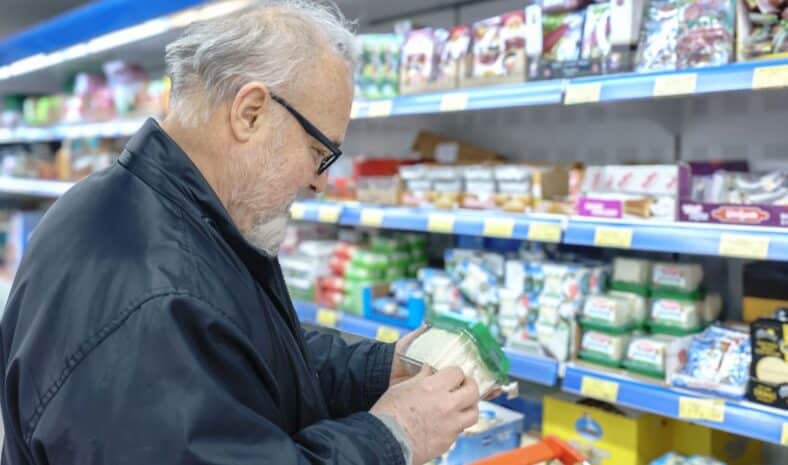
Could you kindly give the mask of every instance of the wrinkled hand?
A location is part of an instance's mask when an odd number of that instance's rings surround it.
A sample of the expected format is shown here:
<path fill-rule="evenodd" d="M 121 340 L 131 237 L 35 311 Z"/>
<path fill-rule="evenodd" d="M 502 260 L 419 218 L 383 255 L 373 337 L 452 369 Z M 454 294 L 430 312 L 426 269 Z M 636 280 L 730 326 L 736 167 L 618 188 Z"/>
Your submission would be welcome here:
<path fill-rule="evenodd" d="M 413 454 L 413 464 L 425 463 L 445 453 L 463 431 L 478 421 L 478 403 L 479 393 L 477 384 L 470 378 L 466 378 L 459 368 L 446 368 L 433 373 L 433 369 L 425 365 L 415 376 L 392 387 L 385 392 L 370 411 L 375 414 L 384 414 L 393 417 L 407 434 Z"/>
<path fill-rule="evenodd" d="M 409 333 L 398 341 L 395 346 L 395 352 L 392 364 L 389 387 L 391 387 L 409 379 L 413 376 L 407 365 L 401 360 L 400 355 L 404 355 L 407 351 L 411 343 L 428 329 L 425 325 Z"/>

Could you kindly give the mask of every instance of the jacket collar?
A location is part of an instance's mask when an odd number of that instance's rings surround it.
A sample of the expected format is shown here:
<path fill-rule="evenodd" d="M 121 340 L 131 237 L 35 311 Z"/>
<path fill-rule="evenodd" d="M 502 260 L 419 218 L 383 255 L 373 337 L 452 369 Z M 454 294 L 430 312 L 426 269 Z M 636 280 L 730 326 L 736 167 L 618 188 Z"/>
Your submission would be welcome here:
<path fill-rule="evenodd" d="M 216 229 L 265 289 L 270 292 L 270 279 L 275 270 L 275 259 L 263 253 L 246 241 L 231 219 L 225 208 L 207 181 L 188 156 L 154 119 L 149 118 L 142 127 L 128 142 L 119 162 L 162 195 L 175 202 L 190 214 Z"/>

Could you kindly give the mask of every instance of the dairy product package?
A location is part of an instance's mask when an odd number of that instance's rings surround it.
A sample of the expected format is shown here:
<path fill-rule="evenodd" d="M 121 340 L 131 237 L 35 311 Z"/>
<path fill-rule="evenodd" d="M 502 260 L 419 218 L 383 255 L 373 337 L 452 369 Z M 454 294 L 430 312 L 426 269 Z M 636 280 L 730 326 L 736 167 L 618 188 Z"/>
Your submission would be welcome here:
<path fill-rule="evenodd" d="M 651 315 L 649 325 L 654 333 L 673 335 L 685 335 L 699 332 L 702 328 L 704 323 L 702 318 L 705 313 L 705 302 L 702 300 L 694 301 L 663 297 L 652 299 Z"/>
<path fill-rule="evenodd" d="M 630 371 L 643 375 L 661 379 L 665 377 L 666 355 L 670 343 L 672 339 L 666 336 L 641 336 L 633 339 L 628 346 L 626 356 L 623 365 Z"/>
<path fill-rule="evenodd" d="M 656 263 L 653 267 L 651 284 L 655 288 L 667 288 L 674 289 L 681 292 L 691 293 L 699 289 L 703 279 L 703 269 L 701 265 L 697 264 L 661 263 Z"/>
<path fill-rule="evenodd" d="M 429 329 L 412 342 L 405 355 L 401 356 L 403 360 L 415 366 L 419 366 L 425 363 L 437 370 L 449 367 L 459 367 L 467 377 L 473 378 L 479 386 L 479 392 L 483 397 L 497 387 L 503 386 L 506 382 L 510 366 L 510 362 L 486 326 L 457 315 L 445 314 L 434 314 L 427 318 Z"/>
<path fill-rule="evenodd" d="M 598 296 L 590 296 L 585 302 L 580 323 L 586 328 L 598 330 L 613 334 L 620 334 L 627 333 L 632 330 L 634 323 L 633 315 L 630 309 L 629 299 L 613 295 L 600 295 Z"/>
<path fill-rule="evenodd" d="M 622 363 L 629 338 L 627 335 L 613 335 L 591 330 L 583 333 L 579 355 L 581 359 L 591 362 L 611 367 L 618 367 Z"/>
<path fill-rule="evenodd" d="M 613 263 L 613 275 L 612 279 L 614 282 L 627 283 L 631 283 L 645 286 L 649 283 L 651 276 L 652 266 L 649 260 L 631 258 L 617 257 Z"/>
<path fill-rule="evenodd" d="M 609 296 L 620 298 L 627 300 L 633 322 L 638 327 L 643 327 L 648 319 L 648 298 L 641 295 L 629 292 L 612 290 L 608 292 Z"/>

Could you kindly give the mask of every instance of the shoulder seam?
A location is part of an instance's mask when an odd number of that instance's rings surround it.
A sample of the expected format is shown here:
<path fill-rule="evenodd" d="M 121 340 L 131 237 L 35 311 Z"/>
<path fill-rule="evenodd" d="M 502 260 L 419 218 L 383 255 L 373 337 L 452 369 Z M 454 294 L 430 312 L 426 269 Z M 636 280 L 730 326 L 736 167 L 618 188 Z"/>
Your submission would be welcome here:
<path fill-rule="evenodd" d="M 32 447 L 30 443 L 34 432 L 46 408 L 79 364 L 95 349 L 114 332 L 121 327 L 131 315 L 147 303 L 158 298 L 172 296 L 181 296 L 191 298 L 202 303 L 225 318 L 243 334 L 246 334 L 239 323 L 224 311 L 195 294 L 189 291 L 169 287 L 151 290 L 130 303 L 120 314 L 100 328 L 78 346 L 65 360 L 65 365 L 57 378 L 43 393 L 39 399 L 32 416 L 27 422 L 27 432 L 24 436 L 25 443 Z"/>

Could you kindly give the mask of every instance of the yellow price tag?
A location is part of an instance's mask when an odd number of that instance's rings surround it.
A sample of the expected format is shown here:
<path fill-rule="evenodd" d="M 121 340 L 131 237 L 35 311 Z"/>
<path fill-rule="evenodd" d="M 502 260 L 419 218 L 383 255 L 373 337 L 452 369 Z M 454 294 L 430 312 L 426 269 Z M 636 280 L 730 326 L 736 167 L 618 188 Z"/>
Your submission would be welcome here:
<path fill-rule="evenodd" d="M 427 229 L 429 232 L 442 233 L 452 233 L 454 225 L 454 216 L 450 214 L 430 214 L 428 218 L 428 222 Z"/>
<path fill-rule="evenodd" d="M 549 242 L 559 243 L 561 239 L 561 227 L 559 224 L 545 223 L 531 223 L 529 226 L 527 239 L 532 241 Z"/>
<path fill-rule="evenodd" d="M 769 242 L 769 237 L 761 237 L 724 233 L 720 235 L 719 254 L 724 256 L 744 258 L 764 259 L 768 258 Z"/>
<path fill-rule="evenodd" d="M 584 396 L 593 398 L 613 403 L 617 401 L 619 387 L 618 383 L 587 376 L 583 376 L 581 383 L 581 394 Z"/>
<path fill-rule="evenodd" d="M 360 109 L 360 103 L 355 101 L 354 101 L 351 108 L 350 119 L 354 119 L 358 118 L 358 116 Z"/>
<path fill-rule="evenodd" d="M 368 104 L 368 117 L 386 117 L 391 115 L 393 104 L 391 100 L 380 100 L 378 101 L 373 101 Z"/>
<path fill-rule="evenodd" d="M 788 446 L 788 423 L 783 423 L 782 429 L 781 440 L 781 444 L 784 446 Z"/>
<path fill-rule="evenodd" d="M 697 74 L 693 73 L 681 73 L 683 74 L 658 76 L 656 77 L 653 89 L 653 96 L 658 97 L 693 94 L 695 93 L 697 82 Z"/>
<path fill-rule="evenodd" d="M 320 206 L 318 214 L 318 218 L 320 222 L 329 223 L 337 223 L 341 212 L 341 207 L 335 206 Z"/>
<path fill-rule="evenodd" d="M 381 226 L 383 222 L 384 213 L 383 210 L 377 209 L 368 209 L 364 208 L 366 209 L 362 209 L 360 217 L 360 222 L 362 226 L 373 227 L 377 228 Z"/>
<path fill-rule="evenodd" d="M 335 328 L 339 319 L 339 314 L 337 311 L 329 309 L 318 309 L 317 312 L 316 319 L 318 324 L 323 326 Z"/>
<path fill-rule="evenodd" d="M 601 227 L 597 227 L 595 231 L 594 240 L 594 245 L 601 247 L 630 248 L 632 243 L 632 239 L 633 233 L 632 229 L 628 228 Z"/>
<path fill-rule="evenodd" d="M 788 65 L 779 65 L 775 66 L 766 66 L 757 68 L 753 71 L 752 86 L 753 89 L 788 87 Z"/>
<path fill-rule="evenodd" d="M 505 238 L 512 238 L 514 230 L 514 220 L 510 218 L 485 218 L 484 223 L 483 236 Z"/>
<path fill-rule="evenodd" d="M 399 332 L 395 329 L 389 327 L 383 326 L 378 326 L 376 333 L 376 339 L 381 342 L 390 343 L 396 342 L 400 338 Z"/>
<path fill-rule="evenodd" d="M 305 206 L 299 203 L 295 203 L 291 205 L 290 211 L 292 219 L 299 220 L 303 219 L 305 215 Z"/>
<path fill-rule="evenodd" d="M 601 83 L 588 83 L 586 84 L 570 84 L 567 86 L 564 98 L 564 104 L 567 105 L 599 102 L 601 94 Z"/>
<path fill-rule="evenodd" d="M 462 111 L 466 110 L 468 102 L 468 94 L 464 92 L 458 93 L 452 93 L 446 94 L 441 97 L 440 107 L 440 111 L 443 112 Z"/>
<path fill-rule="evenodd" d="M 723 400 L 719 399 L 707 399 L 688 397 L 679 397 L 679 416 L 681 419 L 694 420 L 702 420 L 714 422 L 723 422 L 725 413 L 725 404 Z"/>

